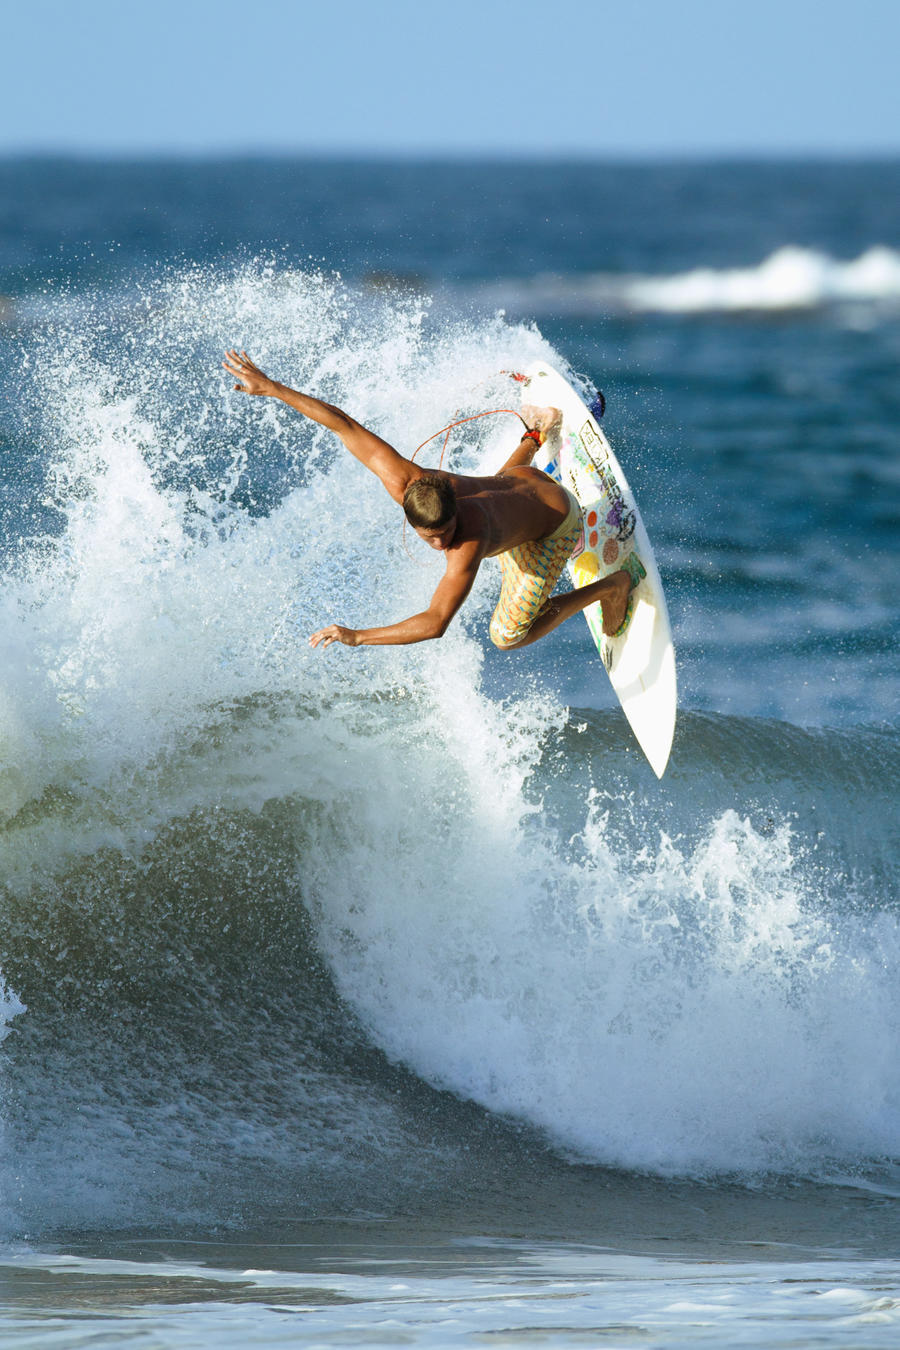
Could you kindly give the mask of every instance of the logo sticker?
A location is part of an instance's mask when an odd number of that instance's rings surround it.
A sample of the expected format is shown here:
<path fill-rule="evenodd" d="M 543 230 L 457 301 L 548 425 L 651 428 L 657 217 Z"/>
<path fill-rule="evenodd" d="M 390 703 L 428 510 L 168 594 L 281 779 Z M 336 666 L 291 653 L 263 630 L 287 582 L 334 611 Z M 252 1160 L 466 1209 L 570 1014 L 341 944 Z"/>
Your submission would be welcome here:
<path fill-rule="evenodd" d="M 635 512 L 627 506 L 620 487 L 611 469 L 595 464 L 595 469 L 604 494 L 610 505 L 604 520 L 611 529 L 620 543 L 624 543 L 634 532 L 636 521 Z"/>
<path fill-rule="evenodd" d="M 580 432 L 580 438 L 585 450 L 596 465 L 595 455 L 601 459 L 607 459 L 608 452 L 589 419 L 583 425 Z"/>

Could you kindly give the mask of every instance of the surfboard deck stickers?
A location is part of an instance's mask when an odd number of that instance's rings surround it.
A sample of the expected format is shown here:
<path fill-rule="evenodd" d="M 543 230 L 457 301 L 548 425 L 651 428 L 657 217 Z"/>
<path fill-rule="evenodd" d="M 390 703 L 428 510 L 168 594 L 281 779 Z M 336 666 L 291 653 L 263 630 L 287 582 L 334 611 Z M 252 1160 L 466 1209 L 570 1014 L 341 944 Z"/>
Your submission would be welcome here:
<path fill-rule="evenodd" d="M 539 363 L 529 368 L 521 381 L 522 403 L 560 408 L 562 424 L 538 450 L 532 462 L 574 493 L 582 508 L 582 535 L 566 568 L 576 589 L 625 567 L 637 578 L 628 621 L 619 636 L 610 637 L 602 633 L 602 610 L 598 601 L 583 611 L 588 627 L 628 722 L 655 773 L 661 778 L 668 762 L 675 727 L 677 694 L 674 646 L 662 584 L 651 545 L 627 479 L 594 414 L 568 382 L 548 365 Z"/>

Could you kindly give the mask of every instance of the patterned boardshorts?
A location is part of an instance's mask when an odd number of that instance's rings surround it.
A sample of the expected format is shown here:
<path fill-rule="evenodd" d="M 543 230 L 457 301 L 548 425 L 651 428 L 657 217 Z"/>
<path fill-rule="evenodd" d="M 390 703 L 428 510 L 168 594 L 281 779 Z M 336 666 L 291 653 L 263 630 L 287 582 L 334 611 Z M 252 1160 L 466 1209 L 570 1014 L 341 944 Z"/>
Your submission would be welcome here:
<path fill-rule="evenodd" d="M 526 543 L 499 555 L 502 572 L 501 594 L 490 624 L 490 637 L 495 646 L 502 649 L 514 646 L 524 638 L 547 607 L 556 584 L 582 533 L 581 507 L 572 493 L 568 493 L 571 505 L 568 516 L 553 534 L 543 539 Z"/>

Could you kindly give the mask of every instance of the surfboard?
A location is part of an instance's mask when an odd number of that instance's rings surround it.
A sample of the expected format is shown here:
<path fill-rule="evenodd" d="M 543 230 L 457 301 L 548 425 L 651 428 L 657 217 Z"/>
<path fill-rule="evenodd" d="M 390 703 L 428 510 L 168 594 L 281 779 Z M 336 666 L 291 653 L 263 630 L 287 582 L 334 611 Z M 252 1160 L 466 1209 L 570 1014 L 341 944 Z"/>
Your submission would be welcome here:
<path fill-rule="evenodd" d="M 624 567 L 634 567 L 634 554 L 647 572 L 632 592 L 632 614 L 621 636 L 609 637 L 602 632 L 602 608 L 598 601 L 583 611 L 590 633 L 631 729 L 657 777 L 661 778 L 668 762 L 676 721 L 677 689 L 674 646 L 661 579 L 651 545 L 628 481 L 597 420 L 602 414 L 602 399 L 599 395 L 590 408 L 562 375 L 541 362 L 530 367 L 520 379 L 523 403 L 560 408 L 562 424 L 538 450 L 532 462 L 574 493 L 582 508 L 582 535 L 566 568 L 576 589 Z"/>

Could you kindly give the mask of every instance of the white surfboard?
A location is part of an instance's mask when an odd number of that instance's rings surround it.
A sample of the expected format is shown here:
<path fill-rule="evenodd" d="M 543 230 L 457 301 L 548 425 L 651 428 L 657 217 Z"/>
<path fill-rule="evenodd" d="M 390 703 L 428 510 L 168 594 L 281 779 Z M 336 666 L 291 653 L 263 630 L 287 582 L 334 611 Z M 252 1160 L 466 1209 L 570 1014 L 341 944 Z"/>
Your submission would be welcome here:
<path fill-rule="evenodd" d="M 620 569 L 630 554 L 635 553 L 647 572 L 634 590 L 632 615 L 621 637 L 608 637 L 602 633 L 602 613 L 599 601 L 583 610 L 587 624 L 629 724 L 656 775 L 661 778 L 668 762 L 676 720 L 677 694 L 674 647 L 661 580 L 649 540 L 628 482 L 594 415 L 565 379 L 544 363 L 530 367 L 521 382 L 523 403 L 560 408 L 563 424 L 536 453 L 533 463 L 572 491 L 582 506 L 583 534 L 567 566 L 575 588 Z"/>

